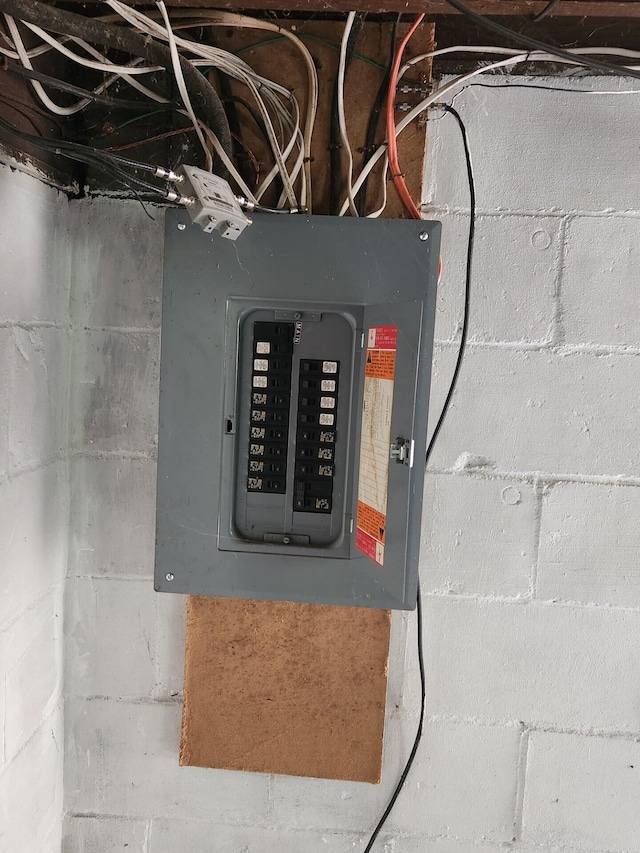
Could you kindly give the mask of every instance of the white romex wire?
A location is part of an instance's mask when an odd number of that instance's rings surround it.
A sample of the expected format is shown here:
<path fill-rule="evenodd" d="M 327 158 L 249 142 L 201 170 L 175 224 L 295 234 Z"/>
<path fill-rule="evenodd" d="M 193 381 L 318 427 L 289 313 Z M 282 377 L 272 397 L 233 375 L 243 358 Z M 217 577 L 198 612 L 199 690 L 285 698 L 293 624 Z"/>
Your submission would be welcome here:
<path fill-rule="evenodd" d="M 173 68 L 176 81 L 183 103 L 188 114 L 193 123 L 197 135 L 205 154 L 206 169 L 211 172 L 213 163 L 211 153 L 207 145 L 190 100 L 180 63 L 179 55 L 171 27 L 164 0 L 157 0 L 157 5 L 164 19 L 166 27 Z"/>
<path fill-rule="evenodd" d="M 276 165 L 264 180 L 256 194 L 259 199 L 279 172 L 282 176 L 286 199 L 292 207 L 297 205 L 292 183 L 302 166 L 303 158 L 302 152 L 294 167 L 294 178 L 288 173 L 285 162 L 293 146 L 301 139 L 298 130 L 298 109 L 295 99 L 289 90 L 259 76 L 244 62 L 232 54 L 212 47 L 174 36 L 176 45 L 203 59 L 191 60 L 194 65 L 203 64 L 211 64 L 248 86 L 261 112 L 276 161 Z M 148 16 L 115 0 L 107 0 L 108 4 L 129 23 L 137 29 L 156 38 L 166 39 L 168 34 L 165 28 Z M 270 116 L 261 93 L 266 97 L 278 115 L 292 131 L 291 140 L 284 153 L 280 148 Z M 294 123 L 275 93 L 284 95 L 292 104 L 296 118 Z"/>
<path fill-rule="evenodd" d="M 341 42 L 338 72 L 337 93 L 337 107 L 340 135 L 343 148 L 347 157 L 347 202 L 352 215 L 358 216 L 351 188 L 353 175 L 353 159 L 347 130 L 344 103 L 344 91 L 346 68 L 346 54 L 348 42 L 355 18 L 356 13 L 352 11 L 348 15 Z"/>
<path fill-rule="evenodd" d="M 563 63 L 570 65 L 580 65 L 579 57 L 574 64 L 568 60 L 563 60 L 553 55 L 535 51 L 514 53 L 511 49 L 503 48 L 487 48 L 498 53 L 510 52 L 508 58 L 484 65 L 465 74 L 457 77 L 432 93 L 408 112 L 398 124 L 395 132 L 397 136 L 423 111 L 453 90 L 467 81 L 488 71 L 528 61 Z M 380 159 L 386 152 L 386 143 L 383 143 L 375 152 L 359 175 L 351 190 L 355 196 L 367 177 Z M 445 48 L 415 57 L 408 63 L 404 65 L 398 79 L 411 67 L 418 62 L 445 53 L 451 52 L 455 49 L 467 52 L 466 46 L 457 48 Z M 597 53 L 601 52 L 605 48 L 579 48 L 582 53 L 590 52 Z M 340 211 L 341 216 L 345 215 L 349 207 L 348 198 L 343 204 Z M 617 91 L 621 94 L 640 94 L 640 90 Z M 484 48 L 472 47 L 470 52 L 476 52 Z M 386 183 L 387 165 L 384 169 L 383 179 Z M 639 56 L 640 52 L 632 52 Z"/>
<path fill-rule="evenodd" d="M 69 116 L 79 111 L 89 104 L 92 100 L 86 98 L 79 101 L 76 104 L 65 107 L 58 105 L 48 96 L 40 82 L 36 80 L 28 80 L 37 96 L 46 108 L 55 115 L 64 116 Z M 13 17 L 5 14 L 5 18 L 15 46 L 18 57 L 23 66 L 29 70 L 33 70 L 32 64 L 19 31 Z"/>

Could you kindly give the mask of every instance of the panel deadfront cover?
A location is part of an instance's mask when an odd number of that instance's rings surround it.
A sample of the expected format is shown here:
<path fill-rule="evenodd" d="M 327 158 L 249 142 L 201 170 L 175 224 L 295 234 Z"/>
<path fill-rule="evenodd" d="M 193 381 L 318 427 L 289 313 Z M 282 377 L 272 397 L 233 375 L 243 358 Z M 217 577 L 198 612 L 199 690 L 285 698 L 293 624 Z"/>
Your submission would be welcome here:
<path fill-rule="evenodd" d="M 163 300 L 155 588 L 165 592 L 409 609 L 415 607 L 440 230 L 439 222 L 258 215 L 236 243 L 202 231 L 181 211 L 167 211 Z"/>

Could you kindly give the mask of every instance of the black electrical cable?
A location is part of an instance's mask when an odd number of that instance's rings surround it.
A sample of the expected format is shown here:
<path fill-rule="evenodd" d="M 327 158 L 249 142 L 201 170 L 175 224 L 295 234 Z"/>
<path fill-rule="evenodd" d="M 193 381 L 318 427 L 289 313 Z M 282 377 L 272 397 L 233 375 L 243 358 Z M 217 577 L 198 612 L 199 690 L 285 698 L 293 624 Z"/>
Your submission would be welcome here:
<path fill-rule="evenodd" d="M 130 159 L 109 151 L 105 151 L 73 141 L 37 136 L 23 132 L 0 117 L 0 127 L 18 137 L 24 138 L 29 142 L 55 152 L 59 149 L 78 154 L 78 159 L 88 156 L 100 159 L 118 166 L 125 166 L 161 177 L 164 175 L 158 175 L 158 166 Z M 160 167 L 160 171 L 169 172 L 168 168 Z"/>
<path fill-rule="evenodd" d="M 236 104 L 232 99 L 232 89 L 230 80 L 226 73 L 219 69 L 215 69 L 216 79 L 217 79 L 222 103 L 226 105 L 226 112 L 233 142 L 234 156 L 240 174 L 246 184 L 251 183 L 252 177 L 248 156 L 245 149 L 241 125 Z M 219 47 L 215 34 L 215 27 L 210 27 L 210 44 L 215 48 Z"/>
<path fill-rule="evenodd" d="M 106 96 L 98 95 L 93 92 L 84 89 L 33 69 L 26 68 L 4 57 L 4 66 L 0 66 L 0 70 L 10 72 L 26 78 L 38 81 L 48 87 L 99 103 L 109 107 L 140 111 L 145 108 L 144 102 L 124 99 L 117 99 Z M 164 104 L 158 103 L 157 110 L 176 110 L 176 104 L 170 103 Z"/>
<path fill-rule="evenodd" d="M 232 102 L 241 106 L 250 114 L 254 122 L 266 140 L 269 142 L 269 139 L 265 123 L 259 113 L 253 105 L 245 99 L 234 94 L 222 97 L 223 105 L 228 102 Z"/>
<path fill-rule="evenodd" d="M 398 783 L 381 818 L 375 828 L 363 853 L 370 853 L 376 840 L 392 809 L 403 787 L 413 762 L 422 737 L 426 703 L 426 686 L 423 649 L 422 604 L 420 584 L 418 579 L 416 614 L 417 624 L 417 641 L 421 691 L 421 707 L 418 727 L 412 749 Z"/>
<path fill-rule="evenodd" d="M 598 60 L 592 59 L 583 55 L 578 55 L 564 48 L 552 46 L 537 39 L 521 34 L 502 25 L 491 19 L 477 13 L 470 9 L 458 0 L 445 0 L 449 5 L 472 20 L 477 24 L 531 50 L 538 50 L 595 70 L 640 79 L 640 71 L 624 66 L 618 66 Z"/>
<path fill-rule="evenodd" d="M 119 167 L 115 165 L 105 161 L 98 157 L 93 157 L 90 155 L 82 155 L 62 149 L 55 149 L 56 153 L 61 156 L 84 163 L 101 169 L 112 175 L 115 179 L 126 185 L 131 190 L 138 189 L 166 199 L 168 194 L 165 189 L 156 186 L 129 174 Z"/>
<path fill-rule="evenodd" d="M 567 93 L 574 93 L 592 95 L 600 94 L 598 90 L 590 89 L 584 89 L 556 86 L 552 85 L 548 86 L 537 84 L 514 83 L 494 84 L 474 82 L 465 86 L 457 93 L 455 97 L 459 96 L 467 89 L 473 87 L 477 87 L 489 89 L 509 89 L 513 88 L 560 92 Z M 637 92 L 640 96 L 640 87 Z"/>
<path fill-rule="evenodd" d="M 12 135 L 60 156 L 76 160 L 85 164 L 98 166 L 109 172 L 116 178 L 131 188 L 135 187 L 152 193 L 163 198 L 167 197 L 167 192 L 164 188 L 156 186 L 124 171 L 120 164 L 135 163 L 98 150 L 76 143 L 42 137 L 20 130 L 0 116 L 0 128 Z"/>
<path fill-rule="evenodd" d="M 332 97 L 329 156 L 330 166 L 329 215 L 338 215 L 341 203 L 342 179 L 342 159 L 341 155 L 342 143 L 339 123 L 338 106 L 338 90 L 339 80 L 337 74 Z M 355 51 L 356 42 L 365 20 L 366 14 L 355 16 L 345 50 L 344 82 Z"/>
<path fill-rule="evenodd" d="M 472 264 L 475 234 L 476 206 L 475 184 L 472 163 L 465 126 L 459 114 L 453 107 L 446 105 L 443 108 L 455 118 L 461 133 L 465 157 L 470 199 L 470 216 L 467 249 L 462 330 L 455 368 L 441 412 L 426 450 L 426 465 L 429 460 L 434 446 L 447 414 L 456 387 L 465 350 L 468 331 L 470 302 Z M 422 738 L 426 705 L 426 690 L 424 665 L 421 590 L 418 581 L 416 614 L 417 622 L 417 639 L 421 694 L 421 704 L 419 722 L 412 748 L 399 780 L 386 808 L 374 830 L 363 853 L 370 853 L 379 834 L 393 808 L 404 785 L 413 763 Z"/>
<path fill-rule="evenodd" d="M 232 102 L 243 107 L 251 116 L 253 120 L 266 142 L 270 147 L 271 143 L 267 130 L 266 125 L 259 113 L 251 103 L 239 96 L 232 94 L 228 96 L 223 95 L 222 100 L 223 104 Z M 282 178 L 279 171 L 274 181 L 275 191 L 275 195 L 279 197 L 283 189 L 283 185 Z M 240 143 L 244 146 L 244 142 Z"/>
<path fill-rule="evenodd" d="M 291 210 L 293 209 L 279 208 L 274 208 L 266 207 L 260 204 L 255 203 L 253 209 L 258 212 L 262 212 L 272 214 L 285 214 L 289 215 L 303 213 L 307 211 L 301 209 Z"/>
<path fill-rule="evenodd" d="M 87 146 L 83 146 L 79 143 L 65 141 L 66 146 L 85 148 L 91 152 L 107 159 L 129 167 L 135 169 L 147 172 L 153 174 L 157 174 L 158 167 L 148 163 L 141 162 L 127 158 L 109 151 L 105 151 Z M 165 171 L 169 171 L 167 168 Z"/>
<path fill-rule="evenodd" d="M 543 10 L 534 16 L 532 20 L 535 22 L 539 22 L 549 15 L 558 4 L 560 0 L 550 0 Z"/>
<path fill-rule="evenodd" d="M 389 59 L 385 73 L 380 85 L 370 114 L 366 133 L 362 163 L 363 170 L 375 152 L 375 139 L 381 112 L 387 96 L 391 72 L 395 55 L 395 46 L 397 31 L 397 21 L 393 23 Z M 370 175 L 367 175 L 354 199 L 358 215 L 361 217 L 366 215 L 367 191 Z"/>
<path fill-rule="evenodd" d="M 470 215 L 467 250 L 464 297 L 461 336 L 454 370 L 447 394 L 439 417 L 431 436 L 426 452 L 425 464 L 428 464 L 433 448 L 444 423 L 456 387 L 464 356 L 468 334 L 470 309 L 471 282 L 473 251 L 475 237 L 476 199 L 475 184 L 466 128 L 460 115 L 452 105 L 444 105 L 445 112 L 451 114 L 458 124 L 462 139 L 465 157 L 470 199 Z"/>
<path fill-rule="evenodd" d="M 73 13 L 36 0 L 0 0 L 0 11 L 58 34 L 75 36 L 91 42 L 146 59 L 150 63 L 164 66 L 170 72 L 173 68 L 171 52 L 167 46 L 140 34 L 131 28 L 115 25 Z M 179 54 L 180 66 L 195 109 L 205 124 L 215 133 L 228 156 L 232 157 L 232 141 L 228 122 L 223 106 L 217 93 L 213 87 L 195 66 Z M 226 173 L 226 169 L 220 168 L 220 173 Z"/>

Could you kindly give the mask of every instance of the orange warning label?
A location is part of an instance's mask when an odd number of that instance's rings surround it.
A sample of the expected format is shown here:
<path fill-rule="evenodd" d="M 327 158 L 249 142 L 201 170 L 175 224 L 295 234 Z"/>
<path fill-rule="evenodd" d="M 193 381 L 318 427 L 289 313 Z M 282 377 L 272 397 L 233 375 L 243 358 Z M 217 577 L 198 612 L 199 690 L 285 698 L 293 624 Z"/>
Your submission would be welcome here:
<path fill-rule="evenodd" d="M 368 328 L 362 413 L 356 536 L 356 547 L 380 566 L 384 566 L 386 532 L 386 523 L 389 458 L 397 340 L 397 326 L 379 326 Z"/>
<path fill-rule="evenodd" d="M 386 516 L 365 503 L 358 501 L 357 508 L 357 527 L 378 541 L 384 544 L 385 536 Z"/>
<path fill-rule="evenodd" d="M 395 372 L 396 351 L 387 349 L 368 349 L 367 354 L 365 372 L 365 376 L 372 378 L 393 380 Z"/>

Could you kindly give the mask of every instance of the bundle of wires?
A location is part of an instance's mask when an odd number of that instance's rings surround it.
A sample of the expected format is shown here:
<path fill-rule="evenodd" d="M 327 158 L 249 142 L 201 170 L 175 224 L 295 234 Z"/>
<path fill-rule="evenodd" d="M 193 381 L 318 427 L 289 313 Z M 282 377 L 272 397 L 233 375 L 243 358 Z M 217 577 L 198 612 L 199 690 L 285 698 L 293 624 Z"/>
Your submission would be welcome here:
<path fill-rule="evenodd" d="M 350 200 L 360 191 L 379 161 L 383 160 L 383 184 L 386 188 L 388 171 L 391 167 L 391 178 L 410 218 L 422 218 L 418 205 L 411 197 L 407 190 L 398 155 L 397 140 L 401 133 L 420 115 L 479 76 L 494 71 L 501 71 L 522 63 L 560 63 L 576 68 L 585 65 L 592 67 L 591 55 L 607 55 L 622 59 L 640 59 L 640 52 L 622 48 L 599 47 L 562 50 L 560 57 L 555 48 L 543 46 L 548 49 L 523 52 L 519 49 L 490 46 L 453 46 L 435 50 L 415 56 L 403 65 L 402 57 L 408 41 L 419 25 L 424 16 L 418 16 L 398 47 L 390 76 L 387 98 L 386 124 L 387 138 L 369 158 L 355 182 L 347 187 L 347 197 L 340 208 L 340 216 L 353 211 Z M 494 54 L 505 58 L 480 65 L 471 71 L 456 77 L 436 89 L 418 103 L 396 124 L 394 116 L 397 84 L 407 72 L 420 62 L 451 53 L 471 53 Z M 610 74 L 640 77 L 640 68 L 636 65 L 614 65 L 598 62 L 597 67 L 604 66 Z M 640 94 L 640 88 L 629 90 L 613 90 L 613 94 Z M 383 208 L 367 215 L 374 218 L 382 213 Z"/>
<path fill-rule="evenodd" d="M 35 0 L 0 0 L 0 10 L 5 16 L 8 33 L 1 33 L 0 53 L 20 63 L 36 94 L 46 108 L 56 115 L 69 116 L 79 112 L 92 102 L 105 102 L 104 93 L 117 81 L 124 81 L 161 108 L 176 108 L 190 120 L 202 149 L 205 169 L 214 169 L 212 150 L 217 158 L 216 171 L 231 178 L 250 202 L 258 204 L 277 177 L 283 185 L 277 208 L 298 208 L 310 205 L 311 199 L 310 149 L 318 98 L 317 72 L 309 51 L 295 35 L 280 30 L 275 24 L 225 12 L 188 11 L 188 18 L 178 12 L 178 23 L 171 23 L 163 0 L 158 0 L 156 14 L 146 15 L 116 0 L 106 0 L 114 14 L 94 19 L 61 10 Z M 205 25 L 239 27 L 282 32 L 301 52 L 307 71 L 310 95 L 303 128 L 298 102 L 292 91 L 256 73 L 243 60 L 231 53 L 177 34 L 179 30 Z M 274 164 L 257 186 L 250 189 L 234 164 L 229 123 L 220 99 L 210 83 L 199 71 L 199 67 L 214 69 L 245 86 L 254 102 L 257 116 L 274 158 Z M 109 75 L 92 91 L 75 89 L 79 99 L 70 105 L 61 106 L 48 95 L 43 86 L 59 88 L 48 79 L 41 80 L 31 61 L 52 49 L 82 66 Z M 175 105 L 162 93 L 140 82 L 140 76 L 168 70 L 174 77 L 182 105 Z M 98 51 L 94 44 L 128 53 L 134 57 L 128 64 L 116 64 Z M 42 41 L 37 47 L 27 50 L 18 22 Z"/>
<path fill-rule="evenodd" d="M 124 83 L 136 91 L 137 96 L 152 100 L 154 112 L 175 111 L 187 119 L 202 151 L 203 166 L 226 176 L 252 205 L 263 205 L 267 193 L 275 193 L 277 210 L 312 209 L 311 146 L 318 104 L 318 79 L 313 57 L 299 36 L 273 22 L 224 11 L 197 9 L 174 9 L 170 17 L 163 0 L 157 0 L 155 10 L 145 13 L 118 0 L 105 0 L 109 14 L 94 18 L 69 12 L 37 0 L 0 0 L 0 12 L 4 13 L 6 32 L 0 31 L 0 54 L 6 56 L 10 72 L 23 74 L 48 113 L 63 117 L 75 115 L 92 103 L 144 112 L 141 100 L 108 96 L 115 83 Z M 524 62 L 553 62 L 631 76 L 640 77 L 637 65 L 612 65 L 601 58 L 609 55 L 620 61 L 640 58 L 640 52 L 614 48 L 555 48 L 521 36 L 467 9 L 459 0 L 449 0 L 453 6 L 488 27 L 525 44 L 527 50 L 481 46 L 455 46 L 424 53 L 402 64 L 405 48 L 424 17 L 418 16 L 395 50 L 373 107 L 365 146 L 366 158 L 354 181 L 354 157 L 349 138 L 344 81 L 361 21 L 354 11 L 348 15 L 341 43 L 335 94 L 336 136 L 334 143 L 334 190 L 340 190 L 338 168 L 343 157 L 348 165 L 344 199 L 334 193 L 333 205 L 340 214 L 381 216 L 386 208 L 388 174 L 409 217 L 420 218 L 420 206 L 410 195 L 403 176 L 397 144 L 398 137 L 421 114 L 478 75 L 507 69 Z M 297 96 L 291 89 L 255 72 L 240 56 L 197 40 L 188 31 L 206 26 L 258 30 L 293 44 L 305 65 L 308 89 L 307 104 L 303 118 Z M 395 124 L 395 93 L 400 80 L 417 63 L 452 52 L 494 54 L 500 57 L 448 82 L 415 105 Z M 239 170 L 235 164 L 231 130 L 223 102 L 200 69 L 213 70 L 226 81 L 221 87 L 226 105 L 242 103 L 266 141 L 273 160 L 264 169 L 241 139 L 237 122 L 234 126 L 235 138 L 253 167 L 254 180 L 251 187 L 250 170 Z M 54 50 L 73 62 L 104 76 L 95 89 L 81 88 L 50 77 L 35 69 L 32 61 Z M 382 204 L 376 211 L 366 213 L 366 187 L 373 170 L 382 161 Z M 146 76 L 165 73 L 174 81 L 179 97 L 173 100 L 153 83 L 142 82 Z M 386 140 L 371 151 L 381 100 L 385 101 Z M 97 47 L 111 49 L 131 58 L 117 63 Z M 53 98 L 54 91 L 62 91 L 77 98 L 61 105 Z M 25 28 L 38 42 L 27 49 L 23 36 Z M 242 85 L 247 95 L 239 96 L 229 83 Z"/>
<path fill-rule="evenodd" d="M 179 181 L 179 177 L 171 169 L 132 160 L 71 141 L 41 137 L 20 130 L 0 116 L 0 128 L 10 135 L 16 137 L 25 142 L 36 145 L 54 154 L 101 169 L 140 198 L 140 192 L 145 193 L 147 198 L 156 201 L 173 202 L 177 204 L 188 205 L 193 200 L 183 196 L 173 188 L 158 186 L 131 173 L 141 171 L 172 182 Z"/>

